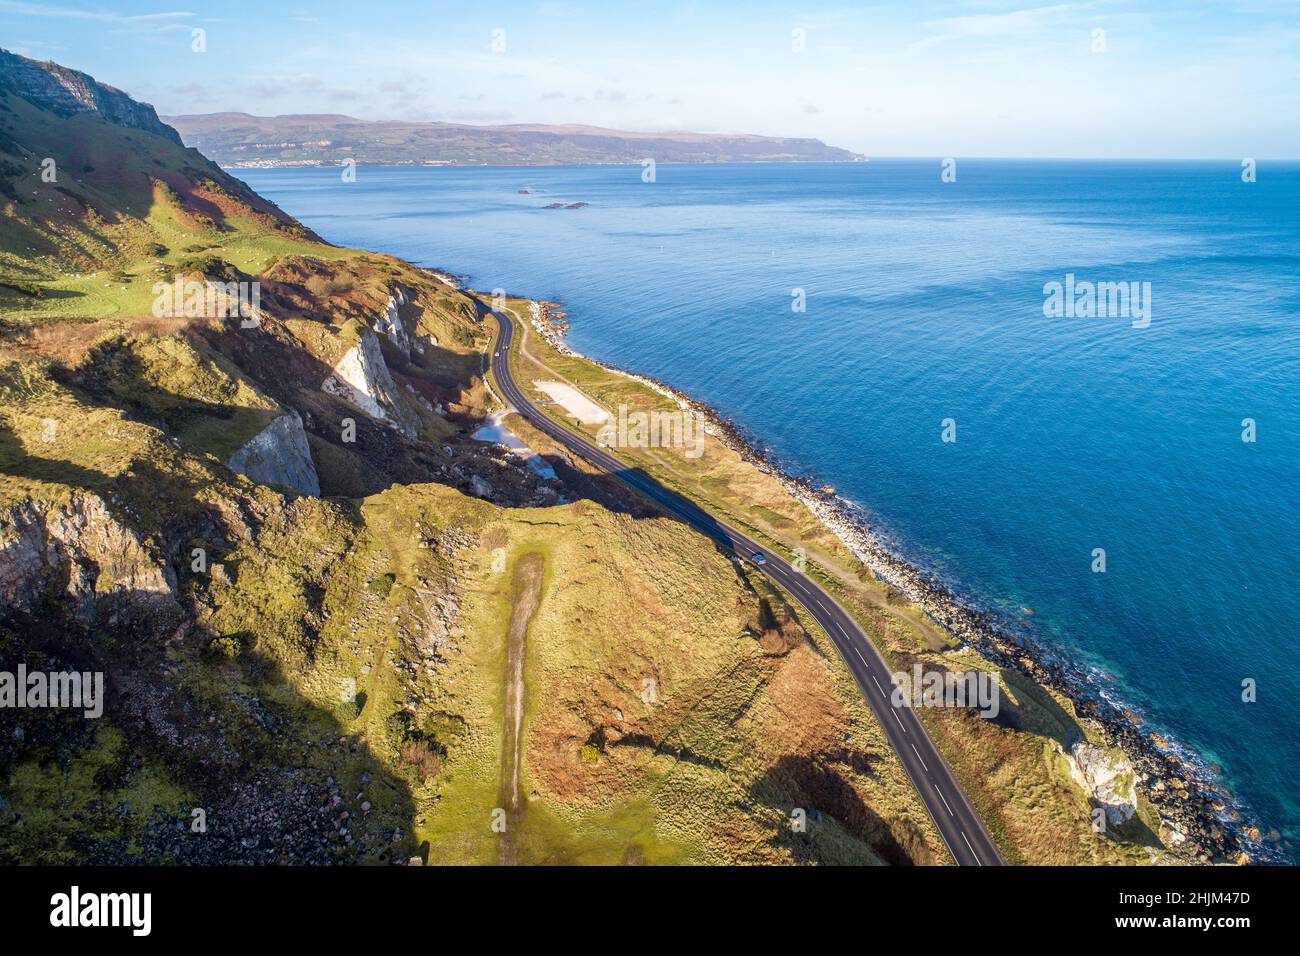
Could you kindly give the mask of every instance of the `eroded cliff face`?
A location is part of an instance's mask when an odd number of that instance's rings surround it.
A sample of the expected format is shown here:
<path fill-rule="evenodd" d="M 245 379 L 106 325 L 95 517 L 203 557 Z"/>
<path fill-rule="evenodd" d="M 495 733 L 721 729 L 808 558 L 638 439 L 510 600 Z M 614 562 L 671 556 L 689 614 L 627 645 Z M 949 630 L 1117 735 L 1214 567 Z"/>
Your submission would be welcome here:
<path fill-rule="evenodd" d="M 32 500 L 21 502 L 0 515 L 0 601 L 9 608 L 32 614 L 42 613 L 49 598 L 70 600 L 76 621 L 87 626 L 98 623 L 106 612 L 134 605 L 145 610 L 176 609 L 174 575 L 144 547 L 138 535 L 112 516 L 108 504 L 96 494 L 82 493 L 62 505 Z"/>
<path fill-rule="evenodd" d="M 371 417 L 384 421 L 408 437 L 415 436 L 417 426 L 403 405 L 395 383 L 384 359 L 376 335 L 368 329 L 361 333 L 359 342 L 346 352 L 323 383 L 322 390 L 347 400 Z"/>
<path fill-rule="evenodd" d="M 160 120 L 152 106 L 132 100 L 126 93 L 96 81 L 86 74 L 51 63 L 42 63 L 0 50 L 0 89 L 14 93 L 39 107 L 64 117 L 82 113 L 95 113 L 106 121 L 122 127 L 142 130 L 160 136 L 178 145 L 183 145 L 178 133 Z"/>
<path fill-rule="evenodd" d="M 295 411 L 277 418 L 232 455 L 226 465 L 234 471 L 258 482 L 286 487 L 305 495 L 320 496 L 320 486 L 301 416 Z"/>
<path fill-rule="evenodd" d="M 405 290 L 398 286 L 389 297 L 383 313 L 378 320 L 378 330 L 389 337 L 393 344 L 409 356 L 411 345 L 411 340 L 405 328 L 400 314 L 399 307 L 406 304 L 408 300 Z"/>

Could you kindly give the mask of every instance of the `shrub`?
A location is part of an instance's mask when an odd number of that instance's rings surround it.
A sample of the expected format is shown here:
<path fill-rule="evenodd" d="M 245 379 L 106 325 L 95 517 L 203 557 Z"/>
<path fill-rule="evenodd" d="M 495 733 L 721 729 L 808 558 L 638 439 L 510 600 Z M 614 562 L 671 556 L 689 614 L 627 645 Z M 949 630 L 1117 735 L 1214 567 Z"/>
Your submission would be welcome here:
<path fill-rule="evenodd" d="M 185 256 L 176 263 L 176 270 L 181 273 L 189 273 L 196 272 L 202 274 L 206 278 L 227 281 L 239 281 L 241 274 L 231 265 L 219 256 L 210 253 Z"/>
<path fill-rule="evenodd" d="M 399 765 L 404 769 L 413 769 L 422 781 L 434 776 L 441 770 L 442 758 L 425 739 L 408 739 L 402 743 L 399 753 Z"/>
<path fill-rule="evenodd" d="M 305 285 L 308 291 L 319 298 L 328 298 L 345 294 L 354 289 L 351 281 L 345 278 L 316 274 L 307 278 Z"/>
<path fill-rule="evenodd" d="M 0 401 L 7 403 L 18 401 L 29 401 L 41 398 L 54 392 L 56 387 L 50 376 L 48 363 L 11 361 L 0 364 Z"/>
<path fill-rule="evenodd" d="M 41 285 L 25 280 L 10 278 L 0 279 L 0 288 L 6 288 L 26 295 L 35 298 L 42 298 L 44 295 L 44 289 Z"/>
<path fill-rule="evenodd" d="M 205 649 L 205 653 L 208 658 L 215 661 L 224 660 L 233 660 L 238 657 L 242 649 L 242 641 L 238 635 L 227 635 L 214 638 Z"/>

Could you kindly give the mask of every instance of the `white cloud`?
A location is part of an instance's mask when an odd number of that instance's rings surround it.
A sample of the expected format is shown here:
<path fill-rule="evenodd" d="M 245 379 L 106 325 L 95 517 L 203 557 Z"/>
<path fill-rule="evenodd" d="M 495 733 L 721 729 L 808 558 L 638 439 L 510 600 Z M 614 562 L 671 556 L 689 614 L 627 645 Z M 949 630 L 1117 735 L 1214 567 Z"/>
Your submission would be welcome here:
<path fill-rule="evenodd" d="M 13 0 L 0 0 L 0 12 L 28 16 L 88 20 L 117 23 L 146 25 L 180 19 L 192 19 L 197 15 L 192 12 L 164 12 L 135 15 L 124 15 L 105 12 L 62 8 L 39 4 L 20 2 Z"/>

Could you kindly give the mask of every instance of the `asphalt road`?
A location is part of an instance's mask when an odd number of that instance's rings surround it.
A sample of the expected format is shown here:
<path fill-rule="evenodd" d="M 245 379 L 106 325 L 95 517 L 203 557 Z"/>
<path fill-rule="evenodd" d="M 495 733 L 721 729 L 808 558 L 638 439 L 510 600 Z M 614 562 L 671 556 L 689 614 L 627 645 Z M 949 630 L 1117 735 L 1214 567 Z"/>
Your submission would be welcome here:
<path fill-rule="evenodd" d="M 960 865 L 1002 865 L 996 845 L 911 708 L 890 705 L 891 675 L 881 655 L 850 615 L 815 580 L 798 571 L 783 558 L 710 515 L 695 504 L 616 459 L 612 454 L 550 419 L 523 394 L 514 381 L 507 361 L 514 327 L 510 320 L 498 318 L 499 334 L 492 347 L 492 366 L 501 396 L 531 424 L 579 456 L 608 471 L 670 513 L 753 564 L 753 554 L 763 554 L 762 571 L 793 595 L 831 638 L 854 677 L 932 817 L 953 859 Z"/>

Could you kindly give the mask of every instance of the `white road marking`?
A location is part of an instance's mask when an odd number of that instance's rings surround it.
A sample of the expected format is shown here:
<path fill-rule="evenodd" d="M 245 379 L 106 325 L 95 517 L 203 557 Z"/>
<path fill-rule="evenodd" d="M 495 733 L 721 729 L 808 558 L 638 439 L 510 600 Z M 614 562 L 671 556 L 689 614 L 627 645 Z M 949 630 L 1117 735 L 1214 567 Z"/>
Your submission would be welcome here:
<path fill-rule="evenodd" d="M 961 833 L 963 839 L 971 853 L 975 858 L 978 865 L 982 867 L 983 865 L 978 856 L 975 852 L 963 830 Z"/>
<path fill-rule="evenodd" d="M 897 713 L 895 709 L 891 708 L 891 713 L 895 718 L 896 721 L 902 729 L 904 733 L 907 733 L 907 728 L 902 722 Z"/>
<path fill-rule="evenodd" d="M 919 753 L 917 749 L 915 744 L 911 744 L 911 746 L 918 759 L 921 762 L 922 766 L 928 774 L 928 767 Z"/>
<path fill-rule="evenodd" d="M 951 816 L 955 816 L 950 806 L 947 802 L 942 793 L 936 784 L 932 784 L 940 797 L 945 807 Z"/>

